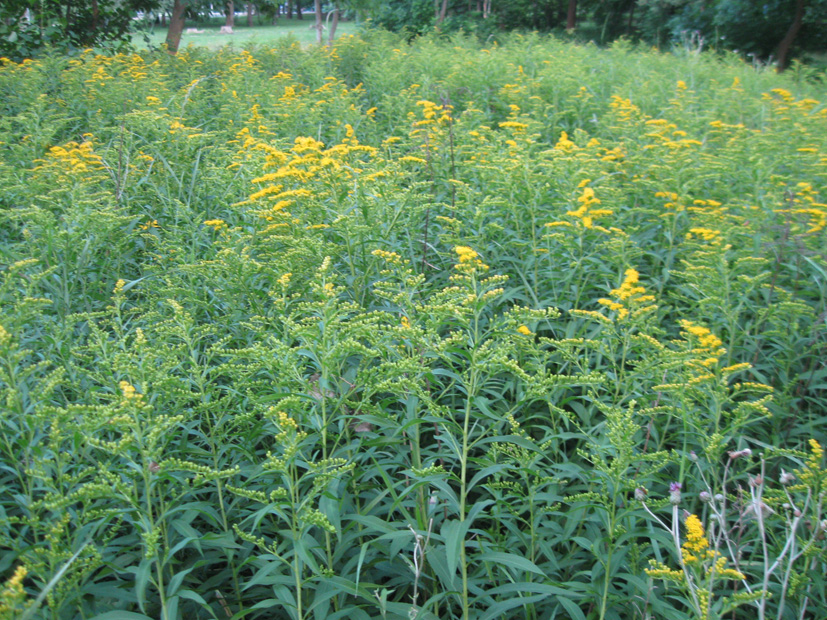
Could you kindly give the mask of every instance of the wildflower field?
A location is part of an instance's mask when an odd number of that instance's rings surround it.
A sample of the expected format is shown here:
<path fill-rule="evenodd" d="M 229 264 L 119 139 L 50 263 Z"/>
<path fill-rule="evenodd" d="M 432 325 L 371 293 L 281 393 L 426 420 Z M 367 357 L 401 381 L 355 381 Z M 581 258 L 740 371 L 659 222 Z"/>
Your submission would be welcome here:
<path fill-rule="evenodd" d="M 0 617 L 105 620 L 203 618 L 386 619 L 822 619 L 827 617 L 827 475 L 822 447 L 827 439 L 827 99 L 824 80 L 801 65 L 782 75 L 732 57 L 638 49 L 622 41 L 605 50 L 531 35 L 482 46 L 469 38 L 404 40 L 374 33 L 340 38 L 331 50 L 286 42 L 266 48 L 75 56 L 0 65 Z"/>

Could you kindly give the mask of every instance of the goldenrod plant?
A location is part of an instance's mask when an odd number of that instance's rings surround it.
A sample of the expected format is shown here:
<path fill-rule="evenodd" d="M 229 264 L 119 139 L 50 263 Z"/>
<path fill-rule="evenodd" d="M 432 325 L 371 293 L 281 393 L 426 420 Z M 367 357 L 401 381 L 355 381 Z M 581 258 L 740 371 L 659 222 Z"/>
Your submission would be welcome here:
<path fill-rule="evenodd" d="M 376 31 L 337 39 L 328 50 L 285 40 L 271 46 L 107 54 L 94 50 L 21 62 L 0 60 L 0 617 L 17 619 L 344 618 L 649 620 L 827 618 L 824 494 L 827 198 L 827 115 L 822 84 L 711 53 L 674 55 L 620 41 L 606 49 L 535 35 L 496 35 L 484 43 L 460 34 L 412 40 Z"/>

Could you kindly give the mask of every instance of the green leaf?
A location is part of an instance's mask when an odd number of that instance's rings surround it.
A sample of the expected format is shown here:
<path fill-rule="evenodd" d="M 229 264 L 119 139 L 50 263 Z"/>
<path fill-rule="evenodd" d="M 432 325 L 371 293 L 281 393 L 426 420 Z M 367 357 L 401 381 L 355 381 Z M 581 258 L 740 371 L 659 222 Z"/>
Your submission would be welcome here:
<path fill-rule="evenodd" d="M 146 615 L 134 612 L 117 610 L 119 611 L 111 611 L 95 616 L 88 620 L 154 620 L 154 619 Z"/>
<path fill-rule="evenodd" d="M 441 534 L 444 540 L 446 561 L 449 575 L 455 575 L 459 561 L 462 547 L 465 543 L 465 538 L 470 524 L 469 520 L 460 521 L 453 519 L 448 519 L 443 525 L 441 529 Z"/>
<path fill-rule="evenodd" d="M 586 620 L 584 613 L 576 603 L 568 598 L 564 597 L 558 597 L 557 601 L 565 608 L 572 620 Z"/>
<path fill-rule="evenodd" d="M 514 554 L 502 552 L 487 552 L 476 556 L 476 559 L 483 562 L 489 562 L 521 571 L 533 573 L 545 577 L 545 573 L 537 566 L 529 560 L 521 556 Z"/>

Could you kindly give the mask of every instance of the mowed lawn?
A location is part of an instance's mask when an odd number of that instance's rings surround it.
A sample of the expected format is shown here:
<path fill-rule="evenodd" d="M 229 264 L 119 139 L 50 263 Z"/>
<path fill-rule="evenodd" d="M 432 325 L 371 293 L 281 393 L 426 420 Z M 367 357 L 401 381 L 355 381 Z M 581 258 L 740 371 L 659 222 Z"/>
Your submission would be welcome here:
<path fill-rule="evenodd" d="M 316 43 L 316 34 L 314 29 L 315 19 L 314 14 L 304 14 L 303 19 L 280 17 L 277 24 L 266 23 L 270 18 L 254 16 L 252 28 L 247 26 L 246 15 L 237 14 L 233 34 L 221 34 L 220 30 L 223 20 L 213 20 L 208 23 L 187 21 L 181 41 L 181 46 L 193 45 L 216 49 L 226 45 L 242 47 L 248 44 L 268 45 L 284 37 L 293 37 L 303 44 Z M 159 47 L 166 41 L 167 27 L 156 26 L 150 30 L 136 33 L 133 37 L 133 43 L 141 48 Z M 340 20 L 334 36 L 339 37 L 356 33 L 358 29 L 356 22 Z M 326 27 L 323 36 L 326 42 L 328 37 L 328 31 Z M 204 32 L 195 33 L 187 31 L 191 28 Z"/>

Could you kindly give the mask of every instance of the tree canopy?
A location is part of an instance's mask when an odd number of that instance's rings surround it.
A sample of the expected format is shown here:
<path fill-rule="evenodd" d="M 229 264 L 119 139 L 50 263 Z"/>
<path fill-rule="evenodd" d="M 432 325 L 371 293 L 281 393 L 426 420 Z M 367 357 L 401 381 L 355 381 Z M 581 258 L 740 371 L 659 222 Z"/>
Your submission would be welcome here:
<path fill-rule="evenodd" d="M 827 49 L 827 0 L 645 0 L 348 0 L 327 0 L 320 5 L 323 12 L 347 9 L 361 17 L 369 17 L 374 24 L 395 31 L 406 31 L 415 36 L 436 27 L 444 31 L 461 29 L 474 32 L 484 39 L 498 32 L 511 30 L 568 31 L 585 40 L 593 40 L 602 44 L 623 36 L 657 45 L 685 43 L 700 47 L 735 50 L 786 67 L 794 54 Z M 135 12 L 173 8 L 171 0 L 4 0 L 0 5 L 0 54 L 15 59 L 31 57 L 47 45 L 67 50 L 126 41 Z M 171 14 L 183 20 L 184 11 L 204 3 L 199 0 L 176 0 Z M 260 0 L 254 3 L 261 8 L 278 0 Z"/>
<path fill-rule="evenodd" d="M 133 18 L 138 11 L 147 11 L 157 6 L 160 0 L 4 0 L 0 5 L 0 54 L 13 59 L 31 57 L 47 45 L 69 50 L 124 41 L 128 35 Z"/>
<path fill-rule="evenodd" d="M 788 63 L 790 52 L 827 50 L 827 0 L 663 0 L 387 0 L 374 4 L 373 15 L 375 23 L 392 30 L 406 29 L 415 35 L 437 26 L 445 30 L 463 28 L 485 36 L 501 30 L 573 30 L 583 38 L 605 43 L 624 36 L 658 45 L 693 41 L 693 45 L 735 50 L 767 60 L 774 59 L 784 66 Z"/>

